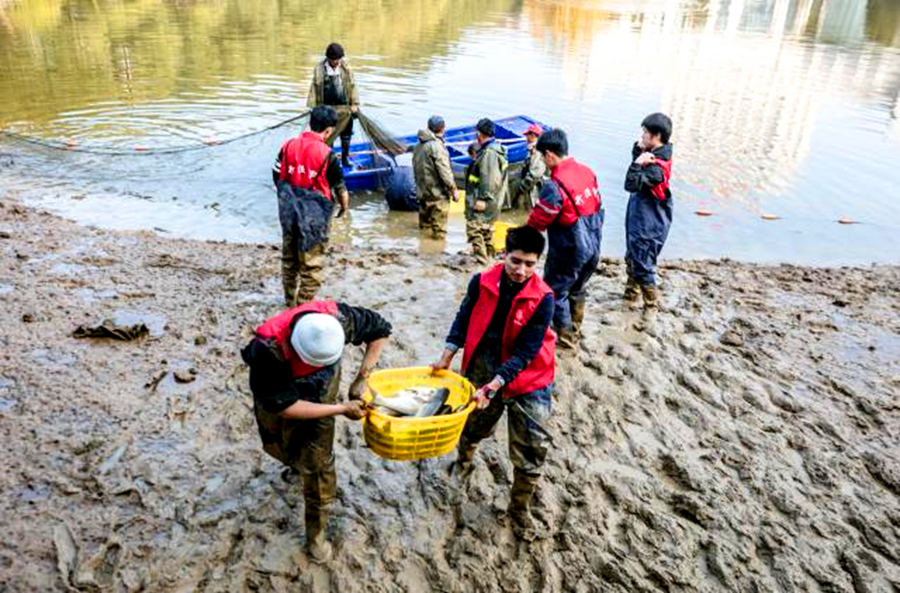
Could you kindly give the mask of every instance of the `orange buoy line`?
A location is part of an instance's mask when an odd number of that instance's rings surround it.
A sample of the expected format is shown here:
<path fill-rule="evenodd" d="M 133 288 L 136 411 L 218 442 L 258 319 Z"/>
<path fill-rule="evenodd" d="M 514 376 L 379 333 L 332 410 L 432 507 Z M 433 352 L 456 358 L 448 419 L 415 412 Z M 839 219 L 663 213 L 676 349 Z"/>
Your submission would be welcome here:
<path fill-rule="evenodd" d="M 701 216 L 706 217 L 713 216 L 713 212 L 708 210 L 697 210 L 696 213 L 697 216 Z"/>
<path fill-rule="evenodd" d="M 781 217 L 775 214 L 764 213 L 761 216 L 763 220 L 771 221 L 775 220 L 779 220 Z"/>

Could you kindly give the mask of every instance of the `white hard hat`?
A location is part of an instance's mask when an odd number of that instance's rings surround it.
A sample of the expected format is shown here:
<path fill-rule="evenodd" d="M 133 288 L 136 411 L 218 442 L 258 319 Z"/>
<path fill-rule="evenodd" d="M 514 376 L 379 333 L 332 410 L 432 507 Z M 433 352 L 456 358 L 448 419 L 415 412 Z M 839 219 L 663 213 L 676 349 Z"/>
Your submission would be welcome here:
<path fill-rule="evenodd" d="M 307 313 L 296 323 L 291 336 L 291 346 L 303 361 L 313 366 L 323 367 L 332 365 L 340 360 L 345 342 L 344 330 L 338 320 L 333 315 L 318 313 Z"/>

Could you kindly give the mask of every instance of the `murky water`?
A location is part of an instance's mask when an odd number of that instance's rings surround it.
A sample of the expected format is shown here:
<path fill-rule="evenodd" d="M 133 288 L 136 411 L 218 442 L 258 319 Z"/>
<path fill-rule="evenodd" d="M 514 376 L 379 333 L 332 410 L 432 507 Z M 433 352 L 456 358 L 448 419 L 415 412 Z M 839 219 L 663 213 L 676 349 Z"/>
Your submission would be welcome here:
<path fill-rule="evenodd" d="M 631 145 L 644 114 L 660 109 L 674 116 L 676 222 L 665 255 L 833 263 L 900 260 L 900 217 L 898 152 L 900 139 L 900 6 L 889 0 L 600 0 L 595 2 L 523 0 L 280 2 L 113 0 L 0 0 L 0 126 L 35 137 L 124 150 L 129 155 L 116 157 L 59 152 L 0 138 L 0 187 L 87 223 L 118 228 L 151 228 L 181 236 L 254 241 L 275 241 L 279 233 L 269 168 L 280 143 L 298 129 L 286 128 L 208 150 L 167 156 L 134 155 L 134 146 L 167 147 L 233 137 L 293 116 L 304 103 L 313 64 L 329 41 L 341 40 L 355 65 L 365 111 L 399 134 L 414 133 L 431 113 L 443 113 L 451 126 L 471 123 L 480 117 L 526 114 L 569 131 L 573 154 L 597 170 L 607 209 L 603 253 L 616 256 L 624 252 L 624 175 Z M 355 196 L 352 217 L 337 224 L 337 241 L 364 245 L 419 247 L 414 214 L 388 212 L 378 195 Z M 463 248 L 462 216 L 454 216 L 447 245 L 422 244 L 423 251 Z M 711 210 L 713 217 L 696 217 L 696 210 Z M 861 224 L 840 225 L 837 219 L 851 219 Z"/>

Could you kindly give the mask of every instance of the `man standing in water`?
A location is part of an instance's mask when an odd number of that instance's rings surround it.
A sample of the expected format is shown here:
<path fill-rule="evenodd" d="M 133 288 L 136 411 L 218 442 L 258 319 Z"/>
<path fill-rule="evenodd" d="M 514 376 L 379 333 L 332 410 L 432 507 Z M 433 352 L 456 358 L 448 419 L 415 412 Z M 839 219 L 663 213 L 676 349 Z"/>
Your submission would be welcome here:
<path fill-rule="evenodd" d="M 527 226 L 510 229 L 507 235 L 504 261 L 472 278 L 446 341 L 446 347 L 439 361 L 431 365 L 436 369 L 448 369 L 458 349 L 463 349 L 462 372 L 478 389 L 474 396 L 478 408 L 469 416 L 459 443 L 459 455 L 452 471 L 465 483 L 471 474 L 477 444 L 492 434 L 504 411 L 508 411 L 509 453 L 515 470 L 508 511 L 515 534 L 525 539 L 533 539 L 535 535 L 530 503 L 541 475 L 541 468 L 548 452 L 549 438 L 545 428 L 551 412 L 551 399 L 555 370 L 555 335 L 550 326 L 554 308 L 553 290 L 534 272 L 546 242 L 541 233 Z"/>
<path fill-rule="evenodd" d="M 307 104 L 311 108 L 321 105 L 327 105 L 336 108 L 339 118 L 336 128 L 327 138 L 328 145 L 333 143 L 335 134 L 341 136 L 341 163 L 344 168 L 350 168 L 349 155 L 350 142 L 353 134 L 353 120 L 359 112 L 359 98 L 353 73 L 346 60 L 343 47 L 337 43 L 332 43 L 326 48 L 325 59 L 314 68 Z"/>
<path fill-rule="evenodd" d="M 330 226 L 331 207 L 336 194 L 339 200 L 339 218 L 349 208 L 349 196 L 344 182 L 343 171 L 333 152 L 323 140 L 333 131 L 337 121 L 337 114 L 332 107 L 320 106 L 313 109 L 310 118 L 310 130 L 286 142 L 280 150 L 273 169 L 273 181 L 279 189 L 279 215 L 283 231 L 282 260 L 283 287 L 285 304 L 291 306 L 314 298 L 322 282 L 321 277 Z M 322 208 L 315 208 L 314 202 L 322 202 Z M 302 217 L 297 213 L 303 211 Z"/>
<path fill-rule="evenodd" d="M 529 210 L 537 203 L 540 190 L 545 179 L 546 169 L 542 156 L 536 149 L 537 140 L 544 131 L 539 124 L 531 124 L 524 133 L 528 148 L 528 157 L 521 170 L 519 177 L 512 182 L 510 191 L 511 199 L 511 208 Z"/>
<path fill-rule="evenodd" d="M 495 252 L 493 239 L 494 225 L 498 217 L 501 206 L 508 198 L 508 158 L 506 148 L 495 139 L 495 123 L 484 117 L 476 124 L 476 140 L 479 146 L 473 161 L 469 166 L 466 183 L 466 207 L 465 211 L 467 240 L 472 246 L 474 256 L 480 265 L 487 265 L 494 256 Z"/>
<path fill-rule="evenodd" d="M 549 243 L 548 254 L 545 267 L 545 279 L 554 290 L 556 302 L 553 324 L 559 335 L 560 348 L 574 348 L 580 336 L 586 301 L 586 287 L 599 262 L 603 214 L 600 195 L 595 174 L 587 167 L 568 156 L 567 136 L 563 130 L 553 129 L 544 133 L 537 142 L 536 149 L 542 156 L 547 168 L 551 171 L 550 180 L 544 183 L 540 192 L 540 199 L 532 211 L 526 224 L 540 231 L 547 230 Z"/>
<path fill-rule="evenodd" d="M 446 235 L 446 227 L 449 209 L 449 200 L 457 200 L 457 192 L 448 151 L 444 143 L 445 121 L 439 116 L 432 116 L 427 123 L 427 128 L 418 132 L 418 143 L 415 147 L 413 155 L 413 166 L 419 203 L 419 229 L 430 231 L 434 239 L 443 239 Z"/>
<path fill-rule="evenodd" d="M 368 375 L 375 366 L 392 330 L 391 325 L 377 313 L 367 309 L 329 301 L 314 301 L 289 309 L 273 317 L 257 328 L 255 337 L 242 352 L 243 359 L 250 367 L 250 387 L 254 397 L 254 410 L 264 451 L 300 474 L 305 504 L 305 521 L 307 549 L 313 561 L 321 563 L 330 560 L 332 549 L 325 536 L 329 508 L 336 496 L 336 478 L 333 449 L 335 417 L 341 415 L 352 420 L 359 420 L 366 414 L 361 399 Z M 337 403 L 343 347 L 348 343 L 356 345 L 367 344 L 364 358 L 349 391 L 349 403 Z"/>
<path fill-rule="evenodd" d="M 673 199 L 669 186 L 672 158 L 672 146 L 669 142 L 672 131 L 672 120 L 663 113 L 653 113 L 642 121 L 642 137 L 632 148 L 632 162 L 626 174 L 625 189 L 630 195 L 626 213 L 626 269 L 628 277 L 624 297 L 627 302 L 635 302 L 643 295 L 644 315 L 645 320 L 651 319 L 657 308 L 659 300 L 655 274 L 658 256 L 666 240 L 673 219 Z"/>

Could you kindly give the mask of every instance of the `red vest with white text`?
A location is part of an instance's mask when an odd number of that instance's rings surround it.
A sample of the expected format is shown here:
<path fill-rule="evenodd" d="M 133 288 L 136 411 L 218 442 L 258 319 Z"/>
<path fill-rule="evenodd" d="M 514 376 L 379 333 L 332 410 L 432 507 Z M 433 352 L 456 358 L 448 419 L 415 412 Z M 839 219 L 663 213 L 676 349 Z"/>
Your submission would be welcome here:
<path fill-rule="evenodd" d="M 282 153 L 281 168 L 279 178 L 286 181 L 292 186 L 321 193 L 328 200 L 333 199 L 325 173 L 331 149 L 318 134 L 308 131 L 300 136 L 289 140 L 282 146 Z"/>
<path fill-rule="evenodd" d="M 601 198 L 595 174 L 590 168 L 577 162 L 572 157 L 562 161 L 551 173 L 551 178 L 559 185 L 562 199 L 562 208 L 556 222 L 564 226 L 570 226 L 576 223 L 580 216 L 589 216 L 599 211 L 601 206 Z"/>
<path fill-rule="evenodd" d="M 481 274 L 479 297 L 473 309 L 469 322 L 465 341 L 462 367 L 463 373 L 467 369 L 476 348 L 489 326 L 499 299 L 499 289 L 504 265 L 500 263 Z M 501 364 L 510 358 L 517 338 L 534 313 L 544 296 L 554 291 L 535 273 L 525 284 L 513 300 L 503 333 L 501 352 Z M 537 355 L 518 375 L 512 382 L 503 388 L 503 397 L 511 397 L 533 391 L 547 386 L 554 380 L 555 368 L 555 350 L 556 336 L 553 330 L 548 328 L 541 347 Z"/>
<path fill-rule="evenodd" d="M 324 313 L 337 317 L 338 313 L 337 303 L 332 301 L 312 301 L 284 311 L 271 318 L 257 328 L 256 333 L 257 337 L 271 343 L 279 359 L 289 363 L 293 377 L 298 378 L 308 375 L 322 368 L 317 366 L 309 365 L 300 358 L 293 349 L 290 342 L 292 320 L 301 313 Z"/>

